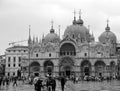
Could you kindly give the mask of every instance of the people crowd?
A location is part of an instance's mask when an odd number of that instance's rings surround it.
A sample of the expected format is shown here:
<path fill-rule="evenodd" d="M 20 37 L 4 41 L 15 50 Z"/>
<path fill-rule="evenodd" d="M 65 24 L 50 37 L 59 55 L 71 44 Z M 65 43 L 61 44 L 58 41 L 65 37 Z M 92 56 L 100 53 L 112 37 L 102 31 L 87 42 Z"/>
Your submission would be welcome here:
<path fill-rule="evenodd" d="M 79 82 L 82 81 L 97 81 L 101 82 L 105 80 L 107 81 L 118 80 L 119 80 L 119 77 L 115 76 L 103 77 L 105 76 L 94 76 L 86 75 L 78 77 L 76 76 L 77 77 L 73 76 L 61 76 L 57 77 L 50 75 L 48 76 L 47 76 L 44 78 L 43 78 L 39 76 L 30 77 L 30 76 L 26 78 L 27 77 L 21 77 L 22 82 L 25 83 L 28 78 L 28 82 L 29 84 L 34 86 L 35 91 L 57 91 L 56 88 L 57 84 L 58 86 L 57 82 L 60 83 L 61 91 L 65 91 L 64 90 L 66 86 L 66 83 L 70 81 L 74 83 L 74 84 Z M 11 82 L 13 87 L 17 86 L 16 87 L 18 86 L 17 82 L 19 78 L 16 76 L 12 77 L 4 76 L 5 77 L 0 77 L 0 89 L 2 85 L 4 88 L 5 86 L 8 87 Z"/>
<path fill-rule="evenodd" d="M 7 76 L 0 76 L 0 89 L 3 85 L 4 88 L 6 86 L 7 87 L 11 84 L 9 83 L 13 83 L 13 87 L 14 86 L 16 85 L 17 87 L 17 79 L 19 79 L 15 76 L 11 77 Z"/>
<path fill-rule="evenodd" d="M 43 80 L 41 77 L 37 77 L 37 82 L 35 77 L 33 82 L 34 84 L 34 86 L 36 91 L 42 91 L 40 90 L 45 91 L 56 91 L 56 81 L 58 80 L 61 84 L 61 90 L 64 91 L 65 84 L 67 80 L 66 79 L 65 77 L 61 77 L 57 78 L 52 76 L 47 76 L 49 77 L 45 77 L 47 78 Z"/>

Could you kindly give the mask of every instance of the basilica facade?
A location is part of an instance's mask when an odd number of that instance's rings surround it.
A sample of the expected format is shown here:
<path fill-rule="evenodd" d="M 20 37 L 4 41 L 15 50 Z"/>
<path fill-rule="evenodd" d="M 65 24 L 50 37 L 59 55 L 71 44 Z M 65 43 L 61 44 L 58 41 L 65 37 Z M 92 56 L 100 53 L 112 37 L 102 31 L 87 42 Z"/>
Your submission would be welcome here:
<path fill-rule="evenodd" d="M 80 16 L 77 20 L 75 16 L 74 19 L 71 25 L 67 26 L 64 32 L 64 34 L 62 39 L 60 39 L 60 36 L 56 34 L 52 24 L 50 31 L 50 32 L 39 41 L 37 37 L 32 39 L 30 35 L 28 41 L 28 46 L 24 47 L 27 52 L 28 53 L 24 53 L 21 57 L 21 69 L 22 75 L 44 76 L 48 74 L 56 76 L 69 76 L 67 77 L 74 76 L 83 76 L 87 75 L 98 76 L 115 76 L 118 72 L 118 62 L 117 47 L 119 50 L 119 45 L 118 45 L 116 36 L 110 29 L 108 22 L 107 23 L 105 30 L 99 37 L 98 40 L 100 41 L 96 42 L 94 36 L 94 35 L 90 33 L 88 28 L 84 25 L 84 21 L 83 21 Z M 8 51 L 12 49 L 10 48 L 6 49 L 6 53 L 8 53 Z M 11 48 L 14 49 L 14 47 Z M 7 70 L 6 73 L 7 75 Z"/>

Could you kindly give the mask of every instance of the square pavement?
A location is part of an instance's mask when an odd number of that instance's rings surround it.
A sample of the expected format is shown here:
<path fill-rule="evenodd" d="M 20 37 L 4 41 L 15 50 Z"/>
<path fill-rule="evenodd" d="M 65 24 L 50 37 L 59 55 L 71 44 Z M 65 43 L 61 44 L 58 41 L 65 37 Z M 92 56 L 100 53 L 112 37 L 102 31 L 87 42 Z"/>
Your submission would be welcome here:
<path fill-rule="evenodd" d="M 101 82 L 91 82 L 81 81 L 78 83 L 74 84 L 73 82 L 69 81 L 66 82 L 65 89 L 64 91 L 120 91 L 120 81 L 117 81 L 116 80 L 109 82 L 105 81 Z M 11 84 L 8 86 L 3 86 L 5 87 L 2 86 L 0 90 L 1 91 L 35 91 L 34 88 L 34 86 L 32 85 L 27 84 L 23 84 L 23 82 L 22 81 L 18 81 L 18 86 L 14 86 L 13 88 L 13 83 L 9 83 Z M 61 91 L 61 86 L 60 82 L 57 81 L 57 84 L 56 91 Z"/>

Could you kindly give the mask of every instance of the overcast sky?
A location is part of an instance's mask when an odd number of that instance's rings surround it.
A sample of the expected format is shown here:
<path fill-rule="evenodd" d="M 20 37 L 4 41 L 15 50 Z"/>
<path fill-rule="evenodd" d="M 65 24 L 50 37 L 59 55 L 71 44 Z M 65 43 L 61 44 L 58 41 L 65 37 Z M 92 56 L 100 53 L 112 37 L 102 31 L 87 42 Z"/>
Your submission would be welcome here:
<path fill-rule="evenodd" d="M 31 35 L 34 36 L 39 36 L 37 37 L 41 38 L 44 32 L 45 35 L 50 32 L 49 31 L 51 27 L 51 20 L 55 21 L 54 22 L 54 28 L 58 34 L 58 25 L 61 25 L 61 36 L 63 35 L 65 30 L 67 26 L 72 24 L 73 18 L 73 12 L 75 8 L 77 13 L 76 15 L 77 19 L 78 19 L 78 13 L 80 8 L 82 11 L 82 19 L 84 20 L 84 24 L 87 28 L 89 24 L 90 26 L 90 32 L 94 31 L 93 32 L 95 37 L 96 42 L 101 33 L 105 31 L 106 24 L 106 20 L 109 19 L 109 24 L 111 28 L 111 31 L 116 34 L 118 40 L 120 40 L 120 32 L 119 34 L 120 28 L 120 0 L 0 0 L 0 54 L 4 54 L 6 48 L 10 47 L 9 43 L 15 41 L 19 41 L 28 39 L 28 26 L 31 25 Z M 22 44 L 24 43 L 20 43 L 18 44 Z"/>

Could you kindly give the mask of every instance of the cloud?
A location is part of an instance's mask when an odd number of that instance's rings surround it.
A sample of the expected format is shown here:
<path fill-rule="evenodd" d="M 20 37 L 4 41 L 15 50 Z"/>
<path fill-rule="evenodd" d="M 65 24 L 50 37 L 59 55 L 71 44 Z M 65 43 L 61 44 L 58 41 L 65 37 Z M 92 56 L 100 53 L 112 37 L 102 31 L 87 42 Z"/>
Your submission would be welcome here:
<path fill-rule="evenodd" d="M 108 18 L 110 19 L 110 23 L 111 31 L 113 31 L 117 36 L 119 40 L 119 34 L 120 26 L 119 28 L 120 20 L 120 13 L 118 9 L 120 8 L 119 3 L 120 1 L 118 0 L 0 0 L 0 26 L 1 24 L 0 31 L 3 33 L 0 33 L 1 48 L 0 50 L 4 52 L 7 47 L 9 47 L 8 44 L 11 41 L 23 40 L 28 38 L 28 25 L 31 24 L 31 28 L 32 36 L 35 35 L 41 37 L 44 32 L 45 34 L 45 35 L 50 32 L 49 31 L 51 26 L 51 22 L 52 18 L 54 22 L 54 27 L 57 32 L 58 32 L 58 25 L 61 25 L 61 34 L 62 36 L 65 30 L 68 25 L 72 24 L 73 16 L 73 10 L 76 9 L 77 15 L 76 13 L 77 20 L 78 18 L 78 13 L 79 9 L 82 9 L 82 18 L 84 21 L 84 25 L 87 27 L 89 24 L 91 27 L 91 31 L 93 31 L 97 41 L 98 36 L 103 32 L 105 31 L 106 23 L 106 19 Z"/>

